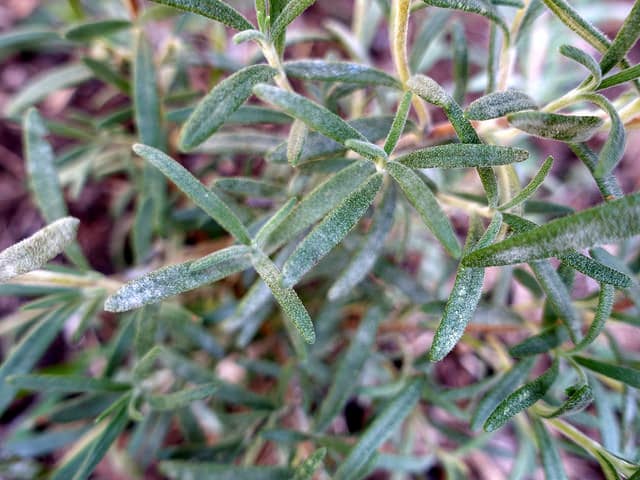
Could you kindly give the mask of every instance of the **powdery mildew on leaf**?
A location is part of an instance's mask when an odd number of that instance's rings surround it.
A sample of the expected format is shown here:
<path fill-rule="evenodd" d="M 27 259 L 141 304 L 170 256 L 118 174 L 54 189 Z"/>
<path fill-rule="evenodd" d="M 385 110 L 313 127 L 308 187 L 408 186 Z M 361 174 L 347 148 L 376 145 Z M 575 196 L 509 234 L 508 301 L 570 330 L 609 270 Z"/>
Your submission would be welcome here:
<path fill-rule="evenodd" d="M 58 255 L 74 241 L 80 221 L 72 217 L 66 217 L 56 221 L 40 230 L 30 237 L 0 252 L 0 282 L 5 282 L 18 275 L 26 273 L 39 268 Z"/>

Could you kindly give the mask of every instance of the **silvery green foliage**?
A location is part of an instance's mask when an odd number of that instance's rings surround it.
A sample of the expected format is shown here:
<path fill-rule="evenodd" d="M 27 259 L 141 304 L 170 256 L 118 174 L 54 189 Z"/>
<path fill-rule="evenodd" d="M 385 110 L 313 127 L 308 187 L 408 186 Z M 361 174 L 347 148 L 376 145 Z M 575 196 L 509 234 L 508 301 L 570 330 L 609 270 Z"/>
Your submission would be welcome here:
<path fill-rule="evenodd" d="M 477 452 L 514 480 L 529 475 L 565 480 L 564 450 L 582 452 L 579 461 L 598 464 L 607 479 L 640 476 L 636 388 L 640 388 L 637 354 L 621 342 L 617 324 L 638 327 L 640 198 L 631 179 L 617 180 L 622 171 L 635 175 L 632 156 L 624 160 L 628 130 L 638 125 L 640 70 L 629 53 L 640 34 L 640 1 L 635 1 L 613 35 L 621 7 L 583 10 L 583 3 L 560 0 L 404 0 L 328 2 L 309 0 L 154 0 L 150 2 L 53 0 L 43 3 L 24 24 L 0 34 L 0 62 L 26 51 L 65 62 L 33 77 L 6 104 L 7 121 L 21 123 L 29 194 L 48 226 L 0 253 L 0 294 L 28 298 L 20 310 L 0 322 L 0 414 L 9 418 L 0 453 L 0 476 L 32 468 L 23 478 L 88 479 L 99 466 L 128 478 L 156 470 L 168 478 L 299 479 L 421 478 L 443 468 L 448 478 L 468 478 Z M 93 271 L 75 238 L 79 222 L 69 212 L 85 220 L 83 190 L 103 181 L 118 187 L 98 215 L 109 216 L 108 247 L 113 274 Z M 516 447 L 497 456 L 494 431 L 508 425 L 498 436 Z M 560 48 L 538 52 L 542 27 Z M 58 364 L 39 363 L 61 345 L 64 351 Z M 63 252 L 72 266 L 47 264 Z M 613 33 L 609 39 L 587 17 Z M 564 192 L 575 192 L 576 203 L 565 201 Z M 79 87 L 71 96 L 49 94 Z"/>

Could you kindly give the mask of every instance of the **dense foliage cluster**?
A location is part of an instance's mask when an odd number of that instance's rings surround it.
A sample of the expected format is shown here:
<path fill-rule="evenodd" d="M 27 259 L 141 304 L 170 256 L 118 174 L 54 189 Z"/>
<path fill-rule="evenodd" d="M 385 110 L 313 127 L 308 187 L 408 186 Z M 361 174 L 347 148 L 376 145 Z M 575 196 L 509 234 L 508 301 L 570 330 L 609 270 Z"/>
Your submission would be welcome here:
<path fill-rule="evenodd" d="M 47 227 L 0 253 L 0 294 L 25 298 L 19 310 L 1 321 L 0 411 L 3 415 L 0 478 L 99 478 L 274 479 L 444 478 L 482 478 L 475 455 L 491 457 L 506 479 L 525 479 L 539 467 L 549 479 L 567 479 L 573 458 L 589 466 L 593 478 L 640 478 L 638 399 L 640 354 L 626 349 L 616 331 L 640 326 L 640 193 L 625 192 L 616 176 L 631 129 L 640 125 L 640 68 L 627 58 L 640 34 L 640 1 L 623 6 L 626 17 L 611 40 L 593 25 L 608 15 L 604 6 L 587 17 L 565 0 L 355 0 L 350 3 L 307 0 L 155 0 L 151 1 L 46 1 L 25 23 L 0 36 L 0 59 L 22 52 L 64 52 L 69 61 L 32 79 L 6 105 L 4 116 L 21 127 L 29 189 Z M 115 178 L 121 187 L 105 215 L 115 220 L 110 244 L 115 275 L 98 272 L 76 238 L 83 221 L 69 215 L 68 203 L 90 184 Z M 600 199 L 576 210 L 549 193 L 572 180 L 553 177 L 554 158 L 544 153 L 549 144 L 575 174 L 582 194 L 598 190 Z M 52 119 L 37 109 L 49 94 L 93 82 L 92 112 L 70 106 Z M 58 364 L 38 364 L 60 333 L 71 352 Z M 352 8 L 347 24 L 326 15 L 333 3 Z M 207 93 L 194 87 L 196 72 L 206 72 Z M 487 28 L 488 46 L 469 38 Z M 310 15 L 321 19 L 317 27 L 300 29 Z M 67 266 L 47 263 L 63 253 Z"/>

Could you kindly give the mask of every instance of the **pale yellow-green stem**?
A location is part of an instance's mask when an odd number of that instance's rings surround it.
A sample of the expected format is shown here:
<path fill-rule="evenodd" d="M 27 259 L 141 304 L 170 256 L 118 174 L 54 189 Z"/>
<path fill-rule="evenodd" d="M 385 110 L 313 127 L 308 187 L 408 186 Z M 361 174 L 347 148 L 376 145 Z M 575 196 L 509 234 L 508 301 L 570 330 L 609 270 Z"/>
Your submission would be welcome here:
<path fill-rule="evenodd" d="M 35 270 L 19 276 L 12 279 L 10 283 L 22 285 L 33 285 L 59 287 L 83 288 L 94 287 L 103 288 L 109 293 L 113 293 L 119 289 L 122 285 L 120 282 L 104 277 L 98 275 L 92 276 L 87 275 L 83 276 L 62 273 L 43 270 Z"/>
<path fill-rule="evenodd" d="M 475 213 L 486 218 L 493 218 L 494 214 L 493 209 L 459 197 L 441 192 L 437 192 L 437 197 L 440 201 L 450 206 L 459 208 L 469 213 Z"/>
<path fill-rule="evenodd" d="M 393 0 L 391 8 L 390 41 L 392 58 L 399 78 L 404 87 L 409 79 L 411 75 L 408 62 L 407 53 L 407 36 L 410 8 L 410 0 Z M 418 117 L 420 132 L 429 127 L 431 122 L 428 110 L 422 100 L 418 96 L 413 96 L 413 105 Z"/>
<path fill-rule="evenodd" d="M 593 440 L 574 427 L 562 420 L 556 418 L 544 420 L 555 429 L 581 447 L 597 459 L 599 454 L 607 460 L 621 473 L 626 476 L 632 475 L 635 471 L 637 467 L 633 464 L 609 452 L 599 443 Z M 534 411 L 537 409 L 534 406 Z"/>
<path fill-rule="evenodd" d="M 276 83 L 281 88 L 293 92 L 293 89 L 290 84 L 283 67 L 280 57 L 277 52 L 273 43 L 269 41 L 265 42 L 259 42 L 259 43 L 263 53 L 269 65 L 278 71 L 278 73 L 275 78 Z"/>
<path fill-rule="evenodd" d="M 354 11 L 352 23 L 353 36 L 362 42 L 364 30 L 364 25 L 366 17 L 366 9 L 370 7 L 368 0 L 356 0 L 354 4 Z M 351 107 L 350 111 L 353 119 L 363 115 L 366 102 L 366 92 L 363 90 L 358 90 L 352 95 Z"/>

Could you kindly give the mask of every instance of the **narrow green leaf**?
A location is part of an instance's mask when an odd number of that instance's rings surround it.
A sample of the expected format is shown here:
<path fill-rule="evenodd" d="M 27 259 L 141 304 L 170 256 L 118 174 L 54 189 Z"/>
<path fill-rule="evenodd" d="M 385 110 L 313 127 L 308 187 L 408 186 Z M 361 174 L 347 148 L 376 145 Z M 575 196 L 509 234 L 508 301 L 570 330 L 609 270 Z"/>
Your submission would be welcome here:
<path fill-rule="evenodd" d="M 234 465 L 186 461 L 170 460 L 172 461 L 162 461 L 159 465 L 159 470 L 171 480 L 183 480 L 187 479 L 210 480 L 290 480 L 293 474 L 292 470 L 288 468 L 268 466 L 243 467 Z"/>
<path fill-rule="evenodd" d="M 292 480 L 312 480 L 315 472 L 322 464 L 327 452 L 327 448 L 323 447 L 316 450 L 296 468 L 293 474 Z"/>
<path fill-rule="evenodd" d="M 606 362 L 577 355 L 572 357 L 577 363 L 595 372 L 618 381 L 635 388 L 640 388 L 640 370 L 633 368 Z"/>
<path fill-rule="evenodd" d="M 611 122 L 611 128 L 598 157 L 598 163 L 594 172 L 594 176 L 602 178 L 609 174 L 621 160 L 624 153 L 626 138 L 624 126 L 616 109 L 605 97 L 599 94 L 582 94 L 580 98 L 591 102 L 597 105 L 609 115 Z"/>
<path fill-rule="evenodd" d="M 253 30 L 245 30 L 235 34 L 232 38 L 232 41 L 236 44 L 241 44 L 247 42 L 253 41 L 258 43 L 262 42 L 266 42 L 267 40 L 266 36 L 260 31 L 251 29 Z"/>
<path fill-rule="evenodd" d="M 79 223 L 78 219 L 71 217 L 65 217 L 45 227 L 26 239 L 0 252 L 0 283 L 5 282 L 16 276 L 38 269 L 57 256 L 74 241 Z"/>
<path fill-rule="evenodd" d="M 607 73 L 623 60 L 628 51 L 632 48 L 640 36 L 640 2 L 636 1 L 626 17 L 622 26 L 611 44 L 601 59 L 600 64 L 603 73 Z"/>
<path fill-rule="evenodd" d="M 199 385 L 192 388 L 166 394 L 149 395 L 145 397 L 151 409 L 158 411 L 173 411 L 186 406 L 198 400 L 202 400 L 215 394 L 219 388 L 218 384 L 212 383 L 213 384 Z"/>
<path fill-rule="evenodd" d="M 543 415 L 542 416 L 546 418 L 554 418 L 563 415 L 577 413 L 583 410 L 593 402 L 593 393 L 591 387 L 587 384 L 582 385 L 574 385 L 566 389 L 566 392 L 569 397 L 563 404 L 550 412 Z"/>
<path fill-rule="evenodd" d="M 416 150 L 398 157 L 394 160 L 412 168 L 455 168 L 478 167 L 488 167 L 498 165 L 503 165 L 526 160 L 530 156 L 527 151 L 519 148 L 498 146 L 494 145 L 474 144 L 455 143 L 435 146 Z"/>
<path fill-rule="evenodd" d="M 562 45 L 559 50 L 560 53 L 566 57 L 571 59 L 587 68 L 591 74 L 591 78 L 589 82 L 589 85 L 594 87 L 600 84 L 602 76 L 602 72 L 599 64 L 592 56 L 580 49 L 569 45 Z"/>
<path fill-rule="evenodd" d="M 341 82 L 371 86 L 375 85 L 392 87 L 398 89 L 402 88 L 400 82 L 395 78 L 380 70 L 364 65 L 356 63 L 337 61 L 329 61 L 313 59 L 311 60 L 302 60 L 285 62 L 283 66 L 288 76 L 308 80 L 313 80 L 331 82 Z"/>
<path fill-rule="evenodd" d="M 484 424 L 484 430 L 488 432 L 494 431 L 501 427 L 511 419 L 515 415 L 528 408 L 541 399 L 557 378 L 559 371 L 558 361 L 555 359 L 550 368 L 541 376 L 519 388 L 502 401 L 490 415 Z"/>
<path fill-rule="evenodd" d="M 570 352 L 577 352 L 582 350 L 592 343 L 598 336 L 604 328 L 606 323 L 610 316 L 613 308 L 615 293 L 614 286 L 602 283 L 600 287 L 600 291 L 598 300 L 598 304 L 594 318 L 584 338 Z"/>
<path fill-rule="evenodd" d="M 88 426 L 79 426 L 81 427 L 64 428 L 46 431 L 42 433 L 24 434 L 14 436 L 6 440 L 2 448 L 3 454 L 10 456 L 29 457 L 38 457 L 53 453 L 67 446 L 77 440 L 88 431 Z"/>
<path fill-rule="evenodd" d="M 535 136 L 573 143 L 586 141 L 592 137 L 598 129 L 602 126 L 603 122 L 599 117 L 593 116 L 582 116 L 568 115 L 535 111 L 524 111 L 522 112 L 517 112 L 507 115 L 507 120 L 511 126 Z"/>
<path fill-rule="evenodd" d="M 622 197 L 623 193 L 616 177 L 612 174 L 601 176 L 595 174 L 596 169 L 597 167 L 598 159 L 596 155 L 586 143 L 573 143 L 568 146 L 578 158 L 582 161 L 592 174 L 595 182 L 601 192 L 603 199 L 608 200 Z"/>
<path fill-rule="evenodd" d="M 3 362 L 0 366 L 0 414 L 2 414 L 11 403 L 17 391 L 5 381 L 11 375 L 24 374 L 31 370 L 45 352 L 75 308 L 75 305 L 62 307 L 52 311 L 37 321 L 12 349 L 8 351 Z"/>
<path fill-rule="evenodd" d="M 568 480 L 555 442 L 548 432 L 541 420 L 534 418 L 532 420 L 534 433 L 546 480 Z"/>
<path fill-rule="evenodd" d="M 470 253 L 463 260 L 463 265 L 472 266 L 506 265 L 561 255 L 572 249 L 580 249 L 600 244 L 611 243 L 640 234 L 640 194 L 632 194 L 622 198 L 570 215 L 553 220 L 546 224 L 522 233 L 518 233 L 501 242 Z"/>
<path fill-rule="evenodd" d="M 419 400 L 424 383 L 422 379 L 414 379 L 409 382 L 388 404 L 365 431 L 356 444 L 350 451 L 344 462 L 340 465 L 334 476 L 334 480 L 343 480 L 360 478 L 355 476 L 375 457 L 378 448 L 393 434 L 411 412 Z"/>
<path fill-rule="evenodd" d="M 442 318 L 437 328 L 429 353 L 429 361 L 436 362 L 442 360 L 454 347 L 462 336 L 478 305 L 482 292 L 482 286 L 484 278 L 484 268 L 468 268 L 460 265 L 457 272 L 454 284 L 444 310 Z M 471 231 L 467 241 L 466 250 L 472 249 L 478 246 L 490 243 L 494 240 L 502 225 L 502 218 L 501 214 L 496 214 L 486 232 L 476 243 L 475 232 Z"/>
<path fill-rule="evenodd" d="M 269 181 L 247 177 L 225 177 L 214 180 L 211 188 L 222 190 L 229 193 L 240 196 L 253 197 L 271 197 L 283 195 L 283 187 Z"/>
<path fill-rule="evenodd" d="M 280 228 L 274 231 L 270 239 L 271 243 L 278 245 L 291 239 L 323 217 L 337 206 L 348 195 L 376 171 L 375 167 L 371 162 L 365 161 L 356 162 L 333 175 L 310 192 L 298 203 L 282 223 Z"/>
<path fill-rule="evenodd" d="M 241 13 L 226 3 L 219 0 L 151 0 L 157 3 L 169 6 L 180 10 L 200 15 L 220 22 L 230 27 L 240 31 L 255 28 Z"/>
<path fill-rule="evenodd" d="M 21 114 L 30 107 L 39 102 L 50 94 L 56 91 L 75 86 L 92 78 L 92 72 L 85 66 L 81 64 L 72 64 L 50 70 L 34 78 L 21 88 L 19 93 L 16 95 L 6 104 L 4 113 L 8 117 L 13 117 Z"/>
<path fill-rule="evenodd" d="M 603 33 L 590 23 L 580 16 L 576 10 L 565 0 L 543 0 L 546 6 L 567 26 L 600 52 L 605 52 L 609 47 L 611 42 Z"/>
<path fill-rule="evenodd" d="M 291 23 L 316 1 L 314 0 L 289 0 L 289 1 L 275 19 L 271 25 L 270 33 L 275 39 L 284 33 L 287 26 Z"/>
<path fill-rule="evenodd" d="M 385 150 L 375 144 L 365 141 L 354 139 L 350 139 L 345 142 L 345 146 L 357 153 L 363 157 L 376 162 L 376 161 L 385 160 L 388 158 L 387 154 Z"/>
<path fill-rule="evenodd" d="M 192 262 L 190 266 L 190 272 L 196 272 L 210 269 L 215 266 L 222 265 L 229 263 L 237 262 L 241 263 L 244 256 L 248 262 L 252 250 L 249 246 L 241 245 L 235 245 L 214 252 L 199 259 Z"/>
<path fill-rule="evenodd" d="M 331 422 L 342 410 L 351 396 L 356 390 L 358 386 L 356 375 L 361 372 L 374 344 L 379 323 L 383 320 L 385 312 L 378 307 L 373 307 L 366 313 L 353 337 L 349 346 L 340 359 L 330 387 L 320 406 L 315 422 L 314 430 L 319 433 L 327 429 Z"/>
<path fill-rule="evenodd" d="M 283 267 L 283 284 L 288 287 L 295 285 L 300 279 L 347 235 L 365 213 L 373 201 L 382 184 L 383 175 L 379 173 L 371 176 L 357 189 L 350 194 L 316 226 L 291 255 Z"/>
<path fill-rule="evenodd" d="M 624 69 L 617 73 L 604 78 L 601 82 L 597 87 L 598 90 L 601 90 L 613 87 L 619 85 L 628 81 L 637 79 L 640 75 L 640 64 Z"/>
<path fill-rule="evenodd" d="M 279 88 L 264 84 L 259 84 L 253 87 L 253 92 L 264 101 L 272 104 L 282 109 L 288 114 L 301 120 L 311 128 L 336 141 L 344 144 L 345 141 L 352 138 L 366 141 L 367 139 L 355 129 L 339 117 L 325 108 L 298 94 L 286 91 Z"/>
<path fill-rule="evenodd" d="M 340 274 L 328 291 L 328 299 L 334 301 L 345 296 L 362 281 L 373 268 L 381 253 L 387 236 L 394 222 L 394 215 L 396 200 L 395 188 L 389 187 L 386 191 L 379 207 L 375 210 L 369 232 L 347 266 Z"/>
<path fill-rule="evenodd" d="M 286 317 L 297 329 L 306 343 L 311 344 L 315 343 L 315 333 L 312 321 L 306 309 L 293 289 L 282 286 L 282 276 L 276 265 L 265 255 L 256 251 L 253 260 L 254 267 L 260 276 L 271 291 Z"/>
<path fill-rule="evenodd" d="M 525 188 L 524 188 L 515 196 L 510 201 L 498 206 L 499 210 L 504 211 L 521 204 L 535 194 L 535 193 L 544 181 L 551 169 L 553 164 L 553 157 L 549 156 L 544 162 L 536 174 Z"/>
<path fill-rule="evenodd" d="M 296 198 L 291 198 L 264 224 L 256 234 L 254 238 L 254 243 L 260 250 L 265 246 L 267 241 L 272 234 L 277 231 L 285 220 L 293 210 L 296 203 Z"/>
<path fill-rule="evenodd" d="M 517 386 L 525 380 L 535 364 L 535 358 L 530 357 L 522 360 L 517 363 L 510 369 L 502 375 L 492 388 L 488 390 L 475 409 L 472 416 L 470 424 L 472 430 L 476 431 L 480 429 L 491 413 L 495 410 L 499 403 L 505 399 Z"/>
<path fill-rule="evenodd" d="M 453 23 L 452 32 L 453 56 L 453 71 L 454 89 L 453 98 L 457 103 L 462 104 L 464 100 L 467 89 L 467 85 L 469 80 L 469 67 L 467 41 L 463 25 L 457 21 Z"/>
<path fill-rule="evenodd" d="M 246 256 L 230 258 L 224 262 L 215 264 L 206 270 L 191 271 L 192 261 L 168 266 L 142 276 L 127 283 L 107 299 L 104 307 L 106 311 L 121 312 L 135 309 L 145 305 L 159 302 L 164 299 L 199 287 L 219 280 L 232 274 L 248 268 L 252 265 Z"/>
<path fill-rule="evenodd" d="M 407 82 L 406 87 L 428 102 L 443 108 L 444 112 L 454 128 L 459 138 L 462 143 L 477 144 L 481 144 L 482 142 L 477 133 L 469 121 L 464 115 L 463 110 L 437 82 L 431 78 L 423 75 L 414 75 Z M 477 170 L 478 173 L 489 201 L 489 206 L 496 206 L 498 199 L 498 189 L 497 180 L 492 169 L 487 167 L 479 167 Z"/>
<path fill-rule="evenodd" d="M 392 124 L 389 130 L 383 149 L 389 155 L 393 152 L 404 130 L 411 105 L 412 97 L 412 92 L 408 91 L 403 94 L 403 95 L 400 101 Z"/>
<path fill-rule="evenodd" d="M 291 127 L 287 141 L 287 160 L 290 165 L 297 166 L 303 152 L 305 142 L 309 132 L 308 126 L 303 122 L 297 119 L 293 123 Z"/>
<path fill-rule="evenodd" d="M 60 38 L 59 34 L 52 30 L 44 30 L 39 28 L 25 27 L 11 27 L 13 28 L 0 34 L 0 50 L 6 50 L 31 47 L 32 46 L 36 46 L 48 42 L 59 40 Z"/>
<path fill-rule="evenodd" d="M 299 166 L 318 160 L 324 160 L 332 158 L 345 153 L 348 149 L 343 145 L 319 133 L 311 131 L 307 136 L 298 163 Z M 350 126 L 357 130 L 371 142 L 376 142 L 385 137 L 392 123 L 393 119 L 387 116 L 375 117 L 355 119 L 347 122 Z M 283 163 L 287 161 L 287 144 L 284 143 L 279 145 L 267 155 L 267 160 L 277 163 Z"/>
<path fill-rule="evenodd" d="M 538 108 L 537 103 L 525 93 L 514 89 L 490 93 L 471 102 L 465 111 L 466 118 L 473 120 L 487 120 L 501 117 L 511 113 L 526 110 L 534 110 Z"/>
<path fill-rule="evenodd" d="M 21 389 L 32 390 L 40 392 L 48 391 L 61 392 L 112 392 L 125 391 L 131 388 L 130 384 L 110 381 L 112 380 L 70 375 L 48 375 L 22 374 L 8 377 L 6 381 L 15 388 Z"/>
<path fill-rule="evenodd" d="M 64 37 L 69 40 L 77 42 L 86 42 L 96 37 L 103 36 L 107 36 L 121 31 L 130 28 L 132 25 L 130 21 L 122 19 L 108 19 L 105 20 L 83 23 L 79 25 L 73 26 L 66 30 Z"/>
<path fill-rule="evenodd" d="M 506 40 L 509 45 L 510 39 L 509 29 L 505 21 L 499 13 L 494 5 L 490 1 L 478 0 L 423 0 L 426 4 L 437 7 L 457 10 L 477 14 L 485 17 L 498 26 L 502 30 Z"/>
<path fill-rule="evenodd" d="M 108 420 L 104 420 L 104 425 L 100 425 L 95 428 L 99 431 L 98 435 L 76 454 L 71 460 L 71 468 L 65 468 L 65 465 L 57 469 L 52 473 L 51 480 L 62 480 L 71 478 L 73 480 L 87 480 L 91 474 L 124 429 L 129 421 L 126 402 L 119 402 L 118 407 L 112 412 L 112 416 Z"/>
<path fill-rule="evenodd" d="M 221 127 L 225 122 L 252 94 L 252 89 L 256 84 L 268 81 L 275 76 L 276 70 L 266 65 L 253 65 L 240 70 L 217 84 L 198 105 L 181 130 L 179 142 L 180 148 L 184 151 L 192 150 L 201 144 Z"/>
<path fill-rule="evenodd" d="M 156 148 L 136 143 L 133 147 L 134 152 L 149 162 L 175 183 L 190 199 L 237 239 L 240 243 L 250 244 L 251 240 L 245 227 L 229 207 L 214 193 L 209 190 L 188 171 L 177 162 Z"/>
<path fill-rule="evenodd" d="M 451 255 L 456 258 L 460 257 L 461 249 L 453 228 L 434 195 L 431 191 L 415 172 L 401 163 L 392 161 L 387 163 L 386 168 L 388 172 L 398 183 L 410 202 L 416 209 L 424 222 L 434 235 Z"/>
<path fill-rule="evenodd" d="M 560 257 L 562 261 L 576 270 L 600 282 L 619 288 L 629 288 L 632 284 L 631 278 L 625 274 L 598 261 L 577 252 L 572 252 L 563 255 Z"/>
<path fill-rule="evenodd" d="M 98 79 L 117 88 L 127 95 L 131 95 L 131 85 L 128 79 L 110 67 L 107 62 L 86 57 L 81 60 L 92 72 Z M 110 126 L 110 121 L 113 121 L 113 118 L 105 118 L 100 125 L 105 128 Z M 126 120 L 130 117 L 132 111 L 127 109 L 126 112 Z"/>
<path fill-rule="evenodd" d="M 526 339 L 518 344 L 509 349 L 510 356 L 517 358 L 541 354 L 556 348 L 568 339 L 567 331 L 561 325 L 552 325 L 539 333 Z"/>

